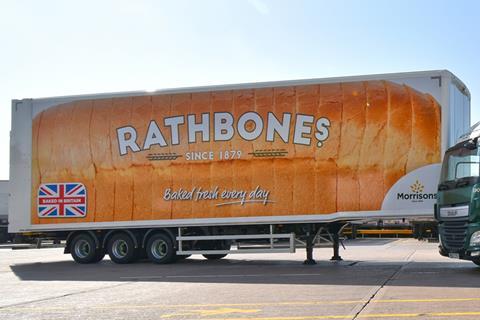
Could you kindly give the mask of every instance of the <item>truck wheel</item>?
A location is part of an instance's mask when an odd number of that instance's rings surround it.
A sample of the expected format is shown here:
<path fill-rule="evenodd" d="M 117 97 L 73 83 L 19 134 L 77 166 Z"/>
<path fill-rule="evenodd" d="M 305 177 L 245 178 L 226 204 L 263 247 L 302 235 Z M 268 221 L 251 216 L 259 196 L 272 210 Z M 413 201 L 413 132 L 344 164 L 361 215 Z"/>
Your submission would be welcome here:
<path fill-rule="evenodd" d="M 124 233 L 120 233 L 115 235 L 109 240 L 107 248 L 108 248 L 108 252 L 110 259 L 114 262 L 118 264 L 126 264 L 134 261 L 137 255 L 137 251 L 134 245 L 133 241 L 129 235 Z"/>
<path fill-rule="evenodd" d="M 80 234 L 75 237 L 72 241 L 70 245 L 72 258 L 78 263 L 85 264 L 98 262 L 100 260 L 97 260 L 99 256 L 98 250 L 96 248 L 95 242 L 92 237 L 87 234 Z"/>
<path fill-rule="evenodd" d="M 223 258 L 227 256 L 227 254 L 203 254 L 204 257 L 209 260 L 218 260 Z"/>
<path fill-rule="evenodd" d="M 231 241 L 208 241 L 210 242 L 206 242 L 206 247 L 205 245 L 204 249 L 209 250 L 230 250 L 231 246 Z M 204 257 L 209 260 L 218 260 L 223 258 L 227 256 L 229 254 L 203 254 Z"/>
<path fill-rule="evenodd" d="M 174 251 L 175 251 L 172 239 L 168 235 L 161 233 L 157 233 L 150 237 L 147 243 L 146 250 L 148 256 L 151 261 L 157 264 L 165 264 L 170 263 L 174 261 L 176 256 Z"/>

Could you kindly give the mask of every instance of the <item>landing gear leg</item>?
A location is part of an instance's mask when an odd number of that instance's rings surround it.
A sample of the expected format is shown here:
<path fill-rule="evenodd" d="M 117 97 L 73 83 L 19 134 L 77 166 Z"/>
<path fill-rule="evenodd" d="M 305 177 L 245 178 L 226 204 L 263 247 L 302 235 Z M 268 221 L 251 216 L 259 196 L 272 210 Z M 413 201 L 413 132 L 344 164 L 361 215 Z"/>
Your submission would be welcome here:
<path fill-rule="evenodd" d="M 329 260 L 334 261 L 341 261 L 343 260 L 339 254 L 339 247 L 340 243 L 339 238 L 339 233 L 342 227 L 340 224 L 331 224 L 333 225 L 329 226 L 329 231 L 332 235 L 333 245 L 333 255 L 331 259 Z"/>
<path fill-rule="evenodd" d="M 314 265 L 317 263 L 316 262 L 313 258 L 313 251 L 314 243 L 313 245 L 314 238 L 314 234 L 312 234 L 312 230 L 310 229 L 311 230 L 307 232 L 306 245 L 306 255 L 307 255 L 306 259 L 303 264 L 306 265 Z"/>

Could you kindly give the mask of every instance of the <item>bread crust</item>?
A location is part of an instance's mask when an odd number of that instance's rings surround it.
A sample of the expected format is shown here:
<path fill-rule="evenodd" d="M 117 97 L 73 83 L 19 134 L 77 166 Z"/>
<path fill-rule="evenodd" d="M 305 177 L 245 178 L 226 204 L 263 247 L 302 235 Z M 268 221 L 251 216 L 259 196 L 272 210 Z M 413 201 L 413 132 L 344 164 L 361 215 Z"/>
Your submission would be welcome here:
<path fill-rule="evenodd" d="M 440 161 L 440 107 L 433 97 L 401 84 L 385 81 L 354 82 L 194 93 L 172 94 L 77 101 L 48 108 L 37 115 L 32 121 L 32 224 L 70 222 L 210 218 L 276 215 L 325 214 L 343 211 L 379 210 L 385 194 L 398 179 L 416 168 Z M 81 182 L 87 187 L 88 199 L 87 216 L 82 218 L 38 218 L 37 213 L 37 190 L 41 183 Z M 256 139 L 250 140 L 240 137 L 237 126 L 231 140 L 215 142 L 214 117 L 219 112 L 231 114 L 235 122 L 247 112 L 259 114 L 263 122 L 263 129 Z M 273 141 L 267 141 L 268 117 L 272 114 L 281 122 L 285 114 L 290 115 L 288 141 L 284 142 L 276 132 Z M 188 115 L 193 116 L 197 124 L 205 113 L 209 116 L 208 141 L 203 141 L 202 134 L 197 133 L 194 142 L 188 140 Z M 127 126 L 135 128 L 137 149 L 121 154 L 117 130 Z M 294 143 L 297 116 L 312 115 L 315 121 L 303 123 L 309 145 Z M 156 143 L 145 149 L 144 143 L 151 120 L 155 122 L 167 144 L 162 146 Z M 164 123 L 165 118 L 183 116 L 184 122 L 178 126 L 179 144 L 172 144 L 172 131 Z M 320 144 L 315 135 L 318 129 L 316 121 L 322 117 L 328 120 L 328 138 Z M 180 190 L 191 193 L 191 198 L 186 200 L 168 199 L 166 195 Z M 245 191 L 245 199 L 222 197 L 232 191 Z M 215 193 L 211 200 L 196 199 L 198 191 Z M 212 158 L 192 160 L 192 155 L 207 151 Z M 245 126 L 248 133 L 256 128 L 250 120 Z M 224 152 L 232 152 L 226 160 Z"/>
<path fill-rule="evenodd" d="M 363 82 L 342 83 L 343 103 L 339 153 L 337 161 L 337 199 L 338 211 L 353 211 L 360 210 L 360 198 L 359 167 L 360 153 L 365 131 L 366 95 L 366 88 Z"/>
<path fill-rule="evenodd" d="M 359 207 L 363 210 L 376 210 L 381 206 L 384 196 L 384 166 L 383 157 L 387 133 L 387 124 L 385 120 L 388 118 L 388 111 L 385 107 L 388 103 L 387 89 L 382 81 L 369 81 L 366 85 L 365 129 L 360 151 L 359 166 L 358 173 L 359 177 L 360 202 Z"/>
<path fill-rule="evenodd" d="M 384 194 L 388 191 L 392 185 L 406 173 L 406 167 L 412 142 L 412 109 L 409 94 L 405 86 L 390 82 L 386 82 L 388 98 L 387 136 L 385 144 L 384 161 Z"/>

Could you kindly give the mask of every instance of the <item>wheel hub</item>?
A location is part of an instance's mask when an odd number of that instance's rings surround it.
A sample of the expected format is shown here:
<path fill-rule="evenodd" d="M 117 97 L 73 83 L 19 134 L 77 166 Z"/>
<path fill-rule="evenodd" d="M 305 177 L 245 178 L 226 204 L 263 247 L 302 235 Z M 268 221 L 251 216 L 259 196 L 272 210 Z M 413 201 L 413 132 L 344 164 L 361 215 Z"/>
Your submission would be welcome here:
<path fill-rule="evenodd" d="M 126 257 L 128 253 L 128 245 L 125 240 L 119 239 L 115 241 L 112 246 L 112 252 L 115 257 L 121 259 Z"/>
<path fill-rule="evenodd" d="M 152 255 L 157 259 L 161 259 L 167 255 L 168 251 L 168 247 L 166 242 L 160 239 L 157 239 L 152 243 L 151 250 Z"/>
<path fill-rule="evenodd" d="M 82 240 L 77 241 L 75 244 L 74 250 L 76 255 L 80 258 L 84 259 L 88 257 L 91 251 L 91 249 L 90 245 L 88 241 L 82 239 Z"/>

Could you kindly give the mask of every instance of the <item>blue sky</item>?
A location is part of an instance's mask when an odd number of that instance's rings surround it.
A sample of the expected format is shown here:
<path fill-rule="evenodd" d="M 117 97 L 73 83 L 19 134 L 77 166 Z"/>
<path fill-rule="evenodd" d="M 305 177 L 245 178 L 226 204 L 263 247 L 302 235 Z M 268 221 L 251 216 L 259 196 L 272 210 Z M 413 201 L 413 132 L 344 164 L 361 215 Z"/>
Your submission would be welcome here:
<path fill-rule="evenodd" d="M 187 86 L 296 79 L 439 69 L 449 69 L 467 84 L 472 94 L 472 122 L 480 121 L 480 1 L 419 1 L 353 1 L 270 1 L 264 0 L 226 1 L 65 1 L 5 0 L 0 3 L 0 179 L 8 179 L 10 114 L 10 99 L 90 93 L 156 89 Z"/>

